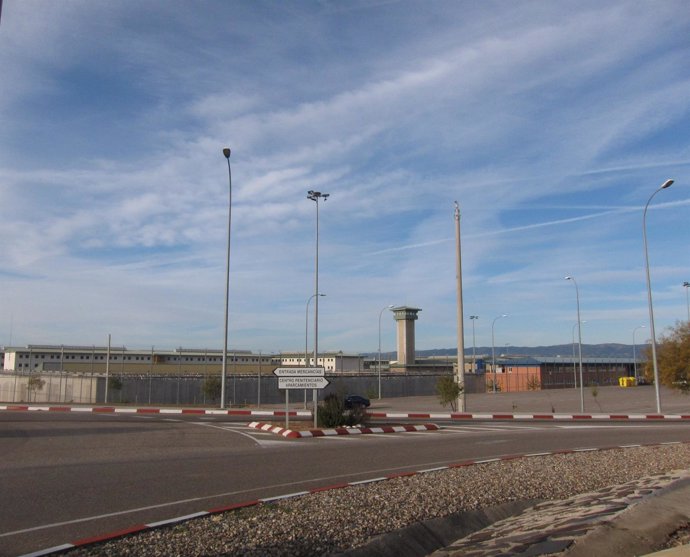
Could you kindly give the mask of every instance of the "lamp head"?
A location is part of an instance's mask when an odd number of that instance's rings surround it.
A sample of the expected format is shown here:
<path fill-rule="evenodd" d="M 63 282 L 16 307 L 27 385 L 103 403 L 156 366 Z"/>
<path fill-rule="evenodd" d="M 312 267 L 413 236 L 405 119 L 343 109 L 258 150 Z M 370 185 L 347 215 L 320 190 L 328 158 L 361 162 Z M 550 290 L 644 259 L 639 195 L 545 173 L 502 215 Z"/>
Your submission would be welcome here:
<path fill-rule="evenodd" d="M 229 148 L 223 148 L 222 152 L 226 159 L 229 159 L 231 154 L 231 149 Z"/>
<path fill-rule="evenodd" d="M 669 179 L 665 181 L 661 187 L 661 189 L 665 189 L 671 186 L 674 182 L 674 180 L 673 179 Z"/>

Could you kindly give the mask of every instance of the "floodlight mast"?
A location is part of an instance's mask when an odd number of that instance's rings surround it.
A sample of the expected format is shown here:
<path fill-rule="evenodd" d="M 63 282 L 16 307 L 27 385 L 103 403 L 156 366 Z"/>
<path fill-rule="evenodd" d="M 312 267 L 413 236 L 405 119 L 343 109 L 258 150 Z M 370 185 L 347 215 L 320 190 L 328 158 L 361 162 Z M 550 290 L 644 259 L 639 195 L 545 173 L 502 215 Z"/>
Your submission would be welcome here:
<path fill-rule="evenodd" d="M 319 279 L 319 200 L 326 201 L 330 194 L 309 189 L 307 198 L 315 202 L 316 206 L 316 243 L 315 266 L 315 289 L 314 304 L 315 310 L 314 327 L 314 367 L 318 367 L 318 323 Z M 314 428 L 318 427 L 318 416 L 317 407 L 318 401 L 316 388 L 313 391 L 313 402 Z"/>

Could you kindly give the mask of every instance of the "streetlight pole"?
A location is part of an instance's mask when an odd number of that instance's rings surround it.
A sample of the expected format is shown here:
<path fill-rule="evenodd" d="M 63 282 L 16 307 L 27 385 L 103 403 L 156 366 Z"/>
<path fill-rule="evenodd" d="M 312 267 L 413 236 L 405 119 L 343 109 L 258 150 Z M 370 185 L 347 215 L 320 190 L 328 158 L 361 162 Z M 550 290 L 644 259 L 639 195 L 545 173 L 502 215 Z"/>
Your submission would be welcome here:
<path fill-rule="evenodd" d="M 389 305 L 383 308 L 382 308 L 379 314 L 378 325 L 378 397 L 379 401 L 382 397 L 381 380 L 381 319 L 383 312 L 387 309 L 391 309 L 395 306 Z"/>
<path fill-rule="evenodd" d="M 476 315 L 472 315 L 469 317 L 472 322 L 472 327 L 473 349 L 473 364 L 472 368 L 474 373 L 476 374 L 476 353 L 475 330 L 475 321 L 480 317 Z"/>
<path fill-rule="evenodd" d="M 315 202 L 316 206 L 316 239 L 315 262 L 315 304 L 314 333 L 314 367 L 318 367 L 318 301 L 319 285 L 318 281 L 319 275 L 319 202 L 320 198 L 325 202 L 330 194 L 309 190 L 307 198 Z M 318 402 L 317 397 L 317 390 L 313 389 L 313 403 L 314 427 L 317 428 L 317 422 L 318 418 L 317 407 Z"/>
<path fill-rule="evenodd" d="M 492 390 L 494 394 L 497 392 L 496 386 L 497 377 L 496 372 L 495 349 L 495 324 L 498 319 L 507 317 L 507 314 L 503 314 L 493 319 L 492 325 L 492 359 L 493 381 L 493 388 Z"/>
<path fill-rule="evenodd" d="M 464 366 L 464 330 L 463 307 L 462 282 L 461 251 L 460 220 L 460 212 L 458 204 L 456 200 L 454 213 L 455 223 L 456 251 L 457 314 L 457 383 L 462 390 L 459 395 L 457 403 L 458 412 L 465 412 Z"/>
<path fill-rule="evenodd" d="M 690 288 L 690 282 L 685 281 L 682 286 L 685 287 L 686 293 L 686 300 L 688 316 L 688 321 L 690 324 L 690 297 L 688 293 L 688 291 Z"/>
<path fill-rule="evenodd" d="M 636 351 L 635 333 L 638 329 L 642 328 L 646 328 L 645 327 L 644 325 L 637 326 L 639 327 L 634 328 L 632 336 L 633 338 L 633 352 L 634 374 L 636 382 L 638 378 L 637 370 Z"/>
<path fill-rule="evenodd" d="M 575 338 L 574 333 L 577 323 L 574 323 L 572 327 L 571 334 L 572 342 L 573 364 L 574 386 L 575 389 L 577 389 L 577 375 L 576 371 L 575 348 Z M 582 323 L 586 323 L 586 321 L 582 321 Z"/>
<path fill-rule="evenodd" d="M 228 169 L 229 190 L 228 213 L 227 242 L 226 273 L 225 296 L 224 333 L 224 337 L 222 361 L 221 393 L 220 404 L 221 409 L 225 408 L 225 395 L 227 364 L 228 338 L 228 319 L 229 297 L 229 279 L 230 257 L 231 220 L 232 183 L 230 159 L 231 152 L 231 148 L 223 148 L 222 152 L 227 161 Z"/>
<path fill-rule="evenodd" d="M 584 412 L 584 397 L 583 374 L 582 351 L 581 326 L 579 294 L 579 288 L 574 277 L 566 275 L 565 280 L 571 280 L 575 286 L 576 291 L 577 311 L 578 341 L 579 365 L 580 387 L 580 409 L 583 414 Z"/>
<path fill-rule="evenodd" d="M 324 297 L 325 294 L 320 293 L 311 295 L 306 304 L 305 317 L 305 367 L 309 367 L 308 358 L 308 320 L 309 306 L 312 299 L 318 296 Z M 304 407 L 306 410 L 307 400 L 307 388 L 304 391 Z"/>
<path fill-rule="evenodd" d="M 661 407 L 658 366 L 657 359 L 653 307 L 651 285 L 647 242 L 646 225 L 646 217 L 648 207 L 654 196 L 660 191 L 669 187 L 673 184 L 674 180 L 668 179 L 650 196 L 645 206 L 643 214 L 643 238 L 645 257 L 647 291 L 652 353 L 654 379 L 657 413 L 661 414 Z"/>

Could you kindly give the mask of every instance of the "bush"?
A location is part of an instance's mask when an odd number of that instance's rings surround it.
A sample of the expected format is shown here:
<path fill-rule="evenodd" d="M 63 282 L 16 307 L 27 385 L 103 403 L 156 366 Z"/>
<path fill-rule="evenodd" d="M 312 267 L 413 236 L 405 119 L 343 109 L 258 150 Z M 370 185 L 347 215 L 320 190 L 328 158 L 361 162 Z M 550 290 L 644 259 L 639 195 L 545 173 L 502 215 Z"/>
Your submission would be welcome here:
<path fill-rule="evenodd" d="M 222 384 L 221 378 L 217 376 L 213 376 L 205 379 L 202 385 L 202 392 L 206 397 L 212 401 L 216 401 L 220 399 L 221 396 Z"/>
<path fill-rule="evenodd" d="M 463 391 L 463 387 L 456 382 L 453 376 L 444 376 L 439 379 L 436 385 L 436 387 L 440 402 L 443 407 L 450 405 L 452 411 L 456 411 L 457 403 L 458 398 Z"/>
<path fill-rule="evenodd" d="M 357 406 L 350 409 L 345 409 L 343 397 L 335 393 L 331 393 L 325 397 L 322 403 L 317 407 L 317 422 L 321 427 L 330 428 L 348 426 L 363 425 L 367 423 L 367 414 L 365 408 Z"/>
<path fill-rule="evenodd" d="M 317 407 L 317 423 L 322 427 L 330 428 L 337 427 L 344 425 L 344 403 L 342 398 L 335 393 L 331 393 L 325 397 L 322 404 Z"/>

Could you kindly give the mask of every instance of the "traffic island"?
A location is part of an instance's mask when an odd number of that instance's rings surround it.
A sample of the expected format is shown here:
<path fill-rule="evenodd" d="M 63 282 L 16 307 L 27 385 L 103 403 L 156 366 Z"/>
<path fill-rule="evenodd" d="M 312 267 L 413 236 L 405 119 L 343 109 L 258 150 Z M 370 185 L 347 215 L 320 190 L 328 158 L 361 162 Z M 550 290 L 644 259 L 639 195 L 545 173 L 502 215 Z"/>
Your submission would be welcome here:
<path fill-rule="evenodd" d="M 268 423 L 262 422 L 250 422 L 249 427 L 272 433 L 281 436 L 292 439 L 344 435 L 352 435 L 411 432 L 433 431 L 441 429 L 438 425 L 434 424 L 408 425 L 384 426 L 374 427 L 343 427 L 327 429 L 312 429 L 300 431 L 288 429 Z"/>

